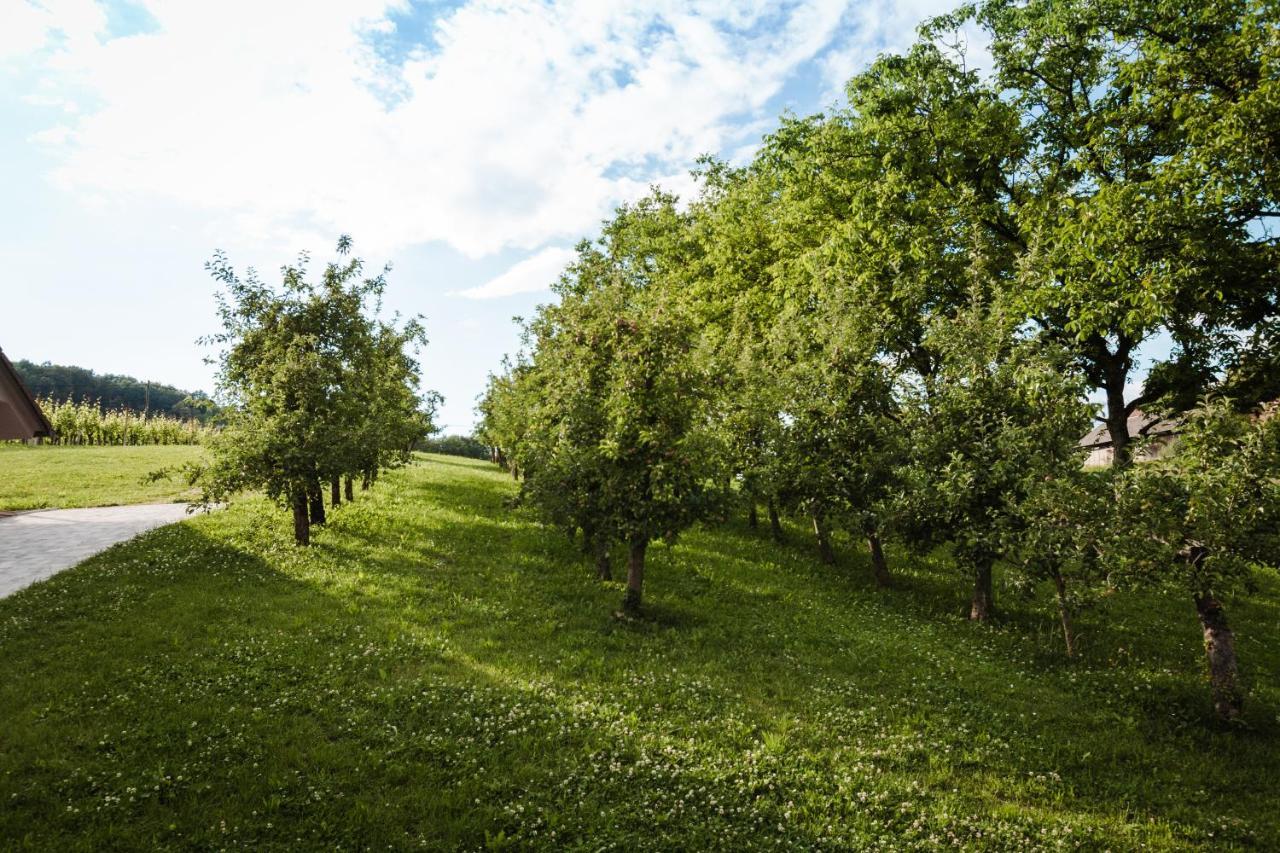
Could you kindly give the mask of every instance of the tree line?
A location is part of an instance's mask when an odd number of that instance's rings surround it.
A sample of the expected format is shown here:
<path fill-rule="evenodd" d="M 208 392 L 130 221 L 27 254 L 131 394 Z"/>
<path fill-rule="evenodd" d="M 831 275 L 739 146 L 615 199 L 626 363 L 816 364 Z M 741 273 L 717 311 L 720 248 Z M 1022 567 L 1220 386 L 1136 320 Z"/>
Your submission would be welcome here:
<path fill-rule="evenodd" d="M 189 392 L 166 384 L 139 380 L 131 376 L 111 374 L 100 374 L 83 367 L 17 360 L 13 366 L 35 398 L 62 401 L 74 404 L 91 403 L 103 412 L 116 411 L 164 415 L 182 420 L 212 421 L 217 415 L 217 407 L 209 397 L 201 391 Z"/>
<path fill-rule="evenodd" d="M 414 444 L 433 432 L 432 416 L 441 399 L 433 391 L 419 395 L 420 368 L 415 354 L 427 341 L 420 317 L 383 319 L 379 314 L 388 270 L 366 277 L 362 260 L 350 257 L 351 239 L 344 236 L 337 242 L 338 260 L 328 263 L 317 281 L 308 280 L 308 255 L 283 268 L 280 288 L 264 283 L 251 268 L 242 277 L 220 252 L 205 266 L 220 286 L 217 298 L 222 330 L 205 341 L 218 349 L 218 389 L 225 402 L 226 425 L 209 440 L 210 461 L 192 469 L 193 479 L 202 486 L 204 503 L 221 502 L 244 490 L 259 490 L 291 512 L 296 544 L 309 545 L 312 526 L 326 523 L 325 494 L 333 507 L 354 499 L 355 480 L 368 490 L 381 471 L 407 462 Z"/>
<path fill-rule="evenodd" d="M 475 436 L 445 435 L 428 437 L 417 443 L 414 449 L 425 452 L 456 456 L 475 459 L 491 459 L 491 448 Z"/>
<path fill-rule="evenodd" d="M 774 538 L 784 538 L 783 518 L 803 518 L 823 562 L 835 563 L 834 530 L 865 543 L 876 584 L 893 584 L 885 540 L 920 554 L 943 548 L 968 588 L 970 618 L 985 622 L 996 610 L 996 569 L 1012 588 L 1051 587 L 1067 654 L 1075 653 L 1074 618 L 1092 597 L 1125 589 L 1175 589 L 1200 617 L 1216 713 L 1234 719 L 1244 699 L 1224 603 L 1251 590 L 1253 573 L 1280 563 L 1280 420 L 1263 404 L 1280 394 L 1280 267 L 1273 227 L 1280 212 L 1280 26 L 1265 2 L 1216 0 L 1190 7 L 1160 0 L 985 0 L 926 23 L 906 53 L 881 56 L 846 85 L 847 103 L 825 115 L 784 118 L 747 165 L 701 160 L 698 195 L 686 204 L 659 190 L 618 209 L 595 241 L 584 241 L 554 288 L 557 298 L 524 324 L 525 347 L 491 379 L 479 406 L 481 436 L 521 484 L 521 500 L 580 540 L 599 578 L 610 578 L 616 549 L 626 557 L 625 613 L 641 608 L 646 548 L 699 522 L 717 522 L 744 508 L 753 526 L 764 509 Z M 1139 408 L 1180 414 L 1182 432 L 1172 454 L 1138 465 L 1128 420 Z M 1079 440 L 1097 418 L 1108 426 L 1115 453 L 1110 470 L 1084 471 Z M 954 34 L 977 29 L 990 39 L 991 69 L 972 69 Z M 1131 386 L 1143 349 L 1160 335 L 1173 343 L 1135 395 Z"/>

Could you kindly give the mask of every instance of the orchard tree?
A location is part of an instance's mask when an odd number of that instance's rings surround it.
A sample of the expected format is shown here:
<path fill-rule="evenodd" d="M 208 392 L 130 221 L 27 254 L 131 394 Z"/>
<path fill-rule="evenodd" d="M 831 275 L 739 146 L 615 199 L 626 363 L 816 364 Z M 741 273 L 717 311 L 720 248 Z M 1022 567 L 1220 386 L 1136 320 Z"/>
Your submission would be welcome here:
<path fill-rule="evenodd" d="M 1115 475 L 1112 469 L 1090 470 L 1077 466 L 1064 466 L 1029 484 L 1005 530 L 1001 553 L 1012 574 L 1013 586 L 1029 594 L 1040 583 L 1051 582 L 1067 657 L 1075 656 L 1077 649 L 1075 614 L 1104 591 L 1112 588 L 1108 570 L 1103 558 L 1108 537 L 1115 528 L 1113 482 Z"/>
<path fill-rule="evenodd" d="M 520 461 L 526 475 L 520 495 L 548 521 L 567 530 L 572 537 L 581 529 L 583 552 L 593 559 L 596 576 L 604 581 L 613 578 L 609 551 L 620 535 L 608 503 L 608 467 L 603 445 L 608 429 L 605 408 L 612 358 L 612 316 L 605 289 L 612 276 L 607 258 L 587 242 L 578 246 L 578 256 L 555 286 L 560 298 L 559 304 L 543 306 L 526 328 L 526 339 L 538 341 L 534 360 L 522 373 L 510 399 L 518 400 L 523 426 Z"/>
<path fill-rule="evenodd" d="M 477 405 L 477 412 L 480 416 L 476 434 L 490 446 L 492 461 L 518 480 L 521 469 L 520 461 L 526 445 L 526 436 L 529 430 L 529 412 L 538 399 L 538 393 L 529 374 L 531 367 L 523 362 L 504 359 L 503 373 L 490 375 L 486 389 Z"/>
<path fill-rule="evenodd" d="M 1016 112 L 971 71 L 930 43 L 919 43 L 903 56 L 885 55 L 848 83 L 849 108 L 801 134 L 792 132 L 785 149 L 791 154 L 790 188 L 778 202 L 797 211 L 790 219 L 822 222 L 819 236 L 792 270 L 810 284 L 819 301 L 842 309 L 859 326 L 858 337 L 875 343 L 875 352 L 896 370 L 923 378 L 933 374 L 938 357 L 927 335 L 934 321 L 963 311 L 976 291 L 991 293 L 1011 283 L 1021 245 L 1007 202 L 1006 174 L 1023 155 L 1025 143 Z"/>
<path fill-rule="evenodd" d="M 251 268 L 242 279 L 221 252 L 206 266 L 223 288 L 216 296 L 223 330 L 206 341 L 220 347 L 218 386 L 229 402 L 227 426 L 211 442 L 211 463 L 200 475 L 205 502 L 223 501 L 242 489 L 259 489 L 292 510 L 296 543 L 309 544 L 311 523 L 323 522 L 322 483 L 387 463 L 396 452 L 429 427 L 417 408 L 418 365 L 403 349 L 423 342 L 421 327 L 415 320 L 399 330 L 370 316 L 385 286 L 385 273 L 362 279 L 362 261 L 347 257 L 351 241 L 344 236 L 338 243 L 339 261 L 327 264 L 318 283 L 307 281 L 308 256 L 282 270 L 283 283 L 279 290 L 261 281 Z"/>
<path fill-rule="evenodd" d="M 1211 399 L 1188 417 L 1174 453 L 1162 459 L 1134 466 L 1117 480 L 1114 497 L 1126 522 L 1113 528 L 1106 556 L 1118 577 L 1130 583 L 1173 590 L 1192 599 L 1201 625 L 1215 713 L 1225 721 L 1238 717 L 1243 705 L 1243 692 L 1239 684 L 1234 639 L 1224 610 L 1228 595 L 1253 588 L 1255 571 L 1280 569 L 1280 421 L 1273 408 L 1256 417 L 1240 414 L 1224 399 Z"/>
<path fill-rule="evenodd" d="M 724 499 L 724 459 L 708 420 L 711 378 L 699 348 L 699 327 L 679 297 L 683 280 L 700 260 L 687 215 L 677 209 L 674 198 L 657 192 L 634 205 L 621 207 L 596 246 L 580 246 L 578 261 L 560 283 L 561 305 L 543 308 L 530 326 L 533 349 L 530 368 L 543 382 L 528 454 L 532 464 L 525 494 L 553 513 L 561 512 L 567 496 L 585 510 L 579 524 L 595 542 L 619 539 L 627 549 L 627 579 L 623 610 L 633 615 L 641 608 L 646 549 L 654 539 L 672 540 L 689 525 L 719 512 Z"/>
<path fill-rule="evenodd" d="M 1019 507 L 1035 486 L 1048 478 L 1066 475 L 1082 463 L 1077 441 L 1089 421 L 1089 409 L 1082 400 L 1082 387 L 1060 351 L 1037 340 L 1017 338 L 1010 314 L 978 304 L 955 319 L 935 322 L 928 332 L 929 344 L 939 356 L 937 368 L 926 380 L 906 388 L 905 415 L 909 443 L 897 511 L 909 543 L 921 548 L 948 543 L 958 565 L 974 583 L 969 618 L 985 622 L 994 611 L 993 565 L 1001 555 L 1010 530 L 1017 527 Z"/>
<path fill-rule="evenodd" d="M 759 505 L 766 505 L 772 538 L 783 541 L 780 513 L 780 464 L 784 427 L 781 405 L 783 382 L 768 338 L 788 300 L 782 294 L 776 268 L 787 253 L 784 236 L 775 219 L 775 196 L 781 185 L 778 170 L 760 158 L 745 168 L 733 168 L 706 157 L 701 161 L 702 197 L 693 205 L 691 222 L 703 260 L 682 291 L 683 302 L 702 328 L 702 347 L 710 373 L 716 377 L 712 416 L 742 501 L 746 502 L 749 525 L 757 527 Z"/>
<path fill-rule="evenodd" d="M 784 440 L 780 444 L 781 491 L 789 505 L 807 513 L 813 525 L 821 560 L 830 564 L 837 560 L 830 541 L 832 529 L 844 529 L 867 542 L 875 583 L 884 588 L 891 583 L 881 541 L 889 518 L 888 503 L 895 488 L 903 451 L 900 418 L 894 392 L 894 373 L 888 364 L 874 356 L 874 339 L 851 331 L 847 310 L 836 310 L 815 324 L 789 314 L 775 332 L 781 351 L 777 369 L 783 389 Z"/>
<path fill-rule="evenodd" d="M 1277 110 L 1265 103 L 1274 86 L 1263 69 L 1275 58 L 1275 23 L 1263 14 L 1265 4 L 1214 1 L 1191 12 L 1178 4 L 1080 0 L 986 0 L 934 21 L 923 30 L 926 38 L 940 38 L 951 29 L 975 22 L 992 38 L 992 88 L 1017 115 L 1024 154 L 1000 167 L 998 201 L 1011 244 L 1018 248 L 1018 279 L 1027 315 L 1072 352 L 1091 385 L 1106 396 L 1105 420 L 1120 468 L 1132 459 L 1127 419 L 1139 407 L 1171 394 L 1184 399 L 1204 389 L 1239 343 L 1240 335 L 1273 311 L 1277 286 L 1275 242 L 1266 223 L 1275 212 L 1275 180 L 1261 177 L 1276 156 Z M 1143 344 L 1164 331 L 1176 343 L 1170 360 L 1156 368 L 1142 393 L 1131 397 L 1126 390 Z M 958 192 L 983 193 L 976 173 L 956 186 Z M 1003 158 L 1005 147 L 997 143 L 992 158 Z"/>
<path fill-rule="evenodd" d="M 638 613 L 641 604 L 646 548 L 655 538 L 670 541 L 694 522 L 716 516 L 725 500 L 722 450 L 704 420 L 709 380 L 695 353 L 697 327 L 667 300 L 639 300 L 630 304 L 623 298 L 614 317 L 609 349 L 614 352 L 604 405 L 607 429 L 602 441 L 604 484 L 609 523 L 626 545 L 628 558 L 624 611 Z"/>
<path fill-rule="evenodd" d="M 401 466 L 409 460 L 413 446 L 435 430 L 433 419 L 441 399 L 436 392 L 418 393 L 419 365 L 413 353 L 426 343 L 424 327 L 416 317 L 399 326 L 395 322 L 371 321 L 365 349 L 351 364 L 350 386 L 359 405 L 350 422 L 356 427 L 347 434 L 351 444 L 340 462 L 330 470 L 336 484 L 338 477 L 359 474 L 364 488 L 372 484 L 380 471 Z"/>

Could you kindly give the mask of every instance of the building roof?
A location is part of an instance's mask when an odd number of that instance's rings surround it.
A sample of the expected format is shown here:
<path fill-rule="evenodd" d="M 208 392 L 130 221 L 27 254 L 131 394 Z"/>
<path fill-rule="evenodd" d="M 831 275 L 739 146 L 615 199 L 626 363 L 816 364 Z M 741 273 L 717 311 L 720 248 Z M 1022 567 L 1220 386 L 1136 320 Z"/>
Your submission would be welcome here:
<path fill-rule="evenodd" d="M 0 349 L 0 440 L 23 439 L 38 437 L 53 437 L 53 428 L 7 357 Z"/>
<path fill-rule="evenodd" d="M 1127 419 L 1128 432 L 1131 439 L 1172 435 L 1177 433 L 1181 425 L 1179 420 L 1171 418 L 1163 418 L 1135 409 Z M 1112 443 L 1108 428 L 1105 423 L 1101 423 L 1082 438 L 1079 443 L 1080 447 L 1093 448 L 1110 447 Z"/>

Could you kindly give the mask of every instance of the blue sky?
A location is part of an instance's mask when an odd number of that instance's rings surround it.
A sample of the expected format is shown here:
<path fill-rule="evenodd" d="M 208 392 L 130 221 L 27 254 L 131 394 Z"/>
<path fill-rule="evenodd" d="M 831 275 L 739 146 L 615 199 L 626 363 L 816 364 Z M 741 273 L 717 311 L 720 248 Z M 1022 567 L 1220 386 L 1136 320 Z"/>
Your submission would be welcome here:
<path fill-rule="evenodd" d="M 10 357 L 63 362 L 211 391 L 213 373 L 195 339 L 214 330 L 213 285 L 202 266 L 216 248 L 267 276 L 304 249 L 325 260 L 338 234 L 349 233 L 371 268 L 391 262 L 387 309 L 426 316 L 431 345 L 423 354 L 424 383 L 447 397 L 441 420 L 451 432 L 467 432 L 486 376 L 518 343 L 511 317 L 532 312 L 578 239 L 593 235 L 609 210 L 655 183 L 687 194 L 691 164 L 701 152 L 744 159 L 783 112 L 813 113 L 837 99 L 843 81 L 880 51 L 907 45 L 919 20 L 949 8 L 950 2 L 712 2 L 380 2 L 94 2 L 90 0 L 0 0 L 0 252 L 0 345 Z"/>

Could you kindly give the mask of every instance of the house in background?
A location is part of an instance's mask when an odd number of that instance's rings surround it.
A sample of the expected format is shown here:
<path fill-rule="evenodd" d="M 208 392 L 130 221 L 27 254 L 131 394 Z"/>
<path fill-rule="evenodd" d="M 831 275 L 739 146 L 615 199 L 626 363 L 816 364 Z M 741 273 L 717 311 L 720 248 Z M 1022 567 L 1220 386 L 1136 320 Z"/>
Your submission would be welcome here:
<path fill-rule="evenodd" d="M 7 357 L 0 349 L 0 440 L 51 438 L 54 434 L 52 427 Z"/>
<path fill-rule="evenodd" d="M 1157 417 L 1137 409 L 1129 415 L 1127 422 L 1131 442 L 1134 447 L 1134 461 L 1148 461 L 1162 457 L 1170 451 L 1176 442 L 1181 423 L 1177 420 Z M 1083 437 L 1078 444 L 1089 452 L 1084 463 L 1085 467 L 1106 467 L 1112 464 L 1114 452 L 1110 435 L 1106 425 L 1100 424 Z"/>

